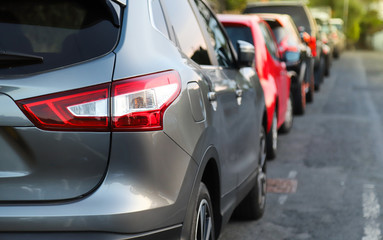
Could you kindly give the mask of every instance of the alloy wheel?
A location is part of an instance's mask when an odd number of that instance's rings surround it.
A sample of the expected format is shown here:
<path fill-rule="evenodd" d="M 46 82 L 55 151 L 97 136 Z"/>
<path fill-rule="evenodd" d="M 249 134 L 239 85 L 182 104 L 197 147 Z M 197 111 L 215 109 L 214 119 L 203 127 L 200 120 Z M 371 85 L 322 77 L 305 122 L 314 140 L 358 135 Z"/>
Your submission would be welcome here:
<path fill-rule="evenodd" d="M 260 134 L 260 164 L 257 181 L 258 187 L 258 205 L 260 209 L 264 209 L 265 204 L 266 200 L 266 149 L 266 136 L 264 131 L 263 128 Z"/>
<path fill-rule="evenodd" d="M 277 126 L 277 112 L 275 112 L 273 117 L 272 130 L 271 128 L 272 134 L 272 147 L 275 152 L 277 148 L 278 131 Z"/>
<path fill-rule="evenodd" d="M 206 240 L 213 239 L 213 233 L 212 218 L 212 214 L 210 206 L 207 200 L 203 198 L 199 205 L 196 225 L 195 240 Z"/>

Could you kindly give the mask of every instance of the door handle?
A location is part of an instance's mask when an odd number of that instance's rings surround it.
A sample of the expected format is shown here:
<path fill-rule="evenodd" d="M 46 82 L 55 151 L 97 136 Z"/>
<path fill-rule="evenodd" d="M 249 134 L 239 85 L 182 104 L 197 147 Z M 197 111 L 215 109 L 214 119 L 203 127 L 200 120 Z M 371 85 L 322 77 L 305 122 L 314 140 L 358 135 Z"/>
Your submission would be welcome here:
<path fill-rule="evenodd" d="M 209 92 L 208 95 L 208 100 L 211 101 L 216 101 L 217 99 L 216 93 L 214 92 Z"/>
<path fill-rule="evenodd" d="M 243 93 L 243 90 L 241 89 L 237 89 L 236 92 L 236 96 L 238 97 L 242 97 Z"/>
<path fill-rule="evenodd" d="M 237 100 L 237 104 L 240 106 L 242 104 L 242 100 L 243 90 L 241 89 L 237 89 L 236 92 Z"/>
<path fill-rule="evenodd" d="M 208 100 L 209 100 L 214 111 L 218 110 L 217 109 L 217 96 L 215 92 L 208 92 L 208 96 L 207 94 Z"/>

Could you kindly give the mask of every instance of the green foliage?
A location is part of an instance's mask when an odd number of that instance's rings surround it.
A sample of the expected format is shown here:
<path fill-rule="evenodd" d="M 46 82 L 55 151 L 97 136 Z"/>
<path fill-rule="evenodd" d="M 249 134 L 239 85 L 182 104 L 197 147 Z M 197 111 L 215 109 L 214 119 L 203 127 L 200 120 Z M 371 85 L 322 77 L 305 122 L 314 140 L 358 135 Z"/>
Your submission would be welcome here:
<path fill-rule="evenodd" d="M 379 18 L 379 14 L 377 10 L 368 10 L 362 19 L 360 24 L 362 29 L 362 32 L 366 34 L 372 34 L 376 32 L 377 31 L 381 30 L 381 29 L 383 25 L 383 21 Z"/>
<path fill-rule="evenodd" d="M 246 7 L 247 1 L 248 0 L 225 0 L 226 4 L 226 10 L 237 10 L 241 11 L 242 10 Z"/>
<path fill-rule="evenodd" d="M 347 37 L 350 41 L 354 43 L 358 41 L 361 35 L 365 35 L 367 32 L 371 32 L 371 29 L 375 28 L 379 28 L 382 23 L 379 19 L 377 13 L 365 12 L 366 6 L 368 6 L 372 3 L 378 0 L 347 0 L 349 1 L 347 21 L 345 23 L 346 26 L 345 33 Z M 344 18 L 344 5 L 346 0 L 310 0 L 310 6 L 321 6 L 326 5 L 331 7 L 333 11 L 333 17 Z"/>

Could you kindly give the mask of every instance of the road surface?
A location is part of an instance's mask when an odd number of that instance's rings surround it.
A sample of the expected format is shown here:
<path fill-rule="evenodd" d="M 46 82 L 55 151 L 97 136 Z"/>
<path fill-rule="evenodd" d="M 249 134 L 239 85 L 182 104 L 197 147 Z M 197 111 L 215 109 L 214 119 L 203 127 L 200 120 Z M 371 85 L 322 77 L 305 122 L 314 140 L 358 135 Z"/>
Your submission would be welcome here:
<path fill-rule="evenodd" d="M 319 92 L 315 95 L 314 103 L 308 105 L 304 116 L 295 117 L 292 131 L 286 135 L 279 135 L 279 144 L 276 159 L 268 162 L 268 184 L 267 207 L 264 217 L 258 221 L 245 221 L 231 220 L 223 231 L 219 240 L 303 240 L 307 239 L 322 240 L 382 240 L 383 220 L 383 151 L 383 53 L 358 51 L 343 53 L 339 60 L 334 61 L 330 77 L 326 78 Z"/>

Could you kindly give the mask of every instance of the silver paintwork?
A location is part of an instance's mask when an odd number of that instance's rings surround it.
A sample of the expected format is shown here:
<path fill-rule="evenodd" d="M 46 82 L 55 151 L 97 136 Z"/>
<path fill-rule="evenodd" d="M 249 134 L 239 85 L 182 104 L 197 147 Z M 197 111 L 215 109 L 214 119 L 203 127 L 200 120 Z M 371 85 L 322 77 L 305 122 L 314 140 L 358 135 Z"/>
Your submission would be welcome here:
<path fill-rule="evenodd" d="M 129 0 L 123 14 L 122 30 L 119 44 L 113 52 L 97 59 L 41 74 L 0 80 L 0 93 L 16 100 L 120 80 L 171 69 L 177 71 L 181 77 L 181 93 L 164 114 L 164 130 L 154 132 L 108 132 L 102 133 L 80 132 L 54 132 L 37 129 L 14 107 L 5 109 L 6 114 L 0 114 L 0 122 L 9 123 L 12 117 L 17 117 L 24 125 L 17 127 L 13 125 L 0 126 L 0 138 L 1 148 L 8 150 L 7 156 L 0 150 L 0 240 L 4 235 L 10 240 L 20 237 L 20 232 L 26 232 L 40 240 L 44 236 L 63 240 L 62 232 L 73 234 L 72 239 L 77 239 L 75 232 L 82 232 L 81 239 L 93 239 L 95 232 L 104 239 L 121 239 L 146 235 L 168 233 L 166 239 L 179 239 L 180 231 L 184 239 L 188 236 L 190 219 L 198 188 L 209 164 L 217 166 L 216 179 L 211 176 L 203 181 L 220 182 L 217 186 L 219 206 L 217 214 L 222 218 L 215 220 L 225 224 L 236 206 L 251 188 L 259 169 L 258 157 L 260 149 L 259 140 L 264 111 L 264 95 L 255 73 L 251 68 L 227 69 L 216 66 L 199 66 L 182 54 L 176 45 L 152 26 L 148 1 Z M 209 92 L 214 92 L 216 100 L 208 101 Z M 237 90 L 241 90 L 241 105 L 237 101 Z M 15 133 L 17 138 L 9 140 L 13 135 L 7 131 Z M 11 162 L 17 162 L 12 169 Z M 15 175 L 10 178 L 10 171 Z"/>

